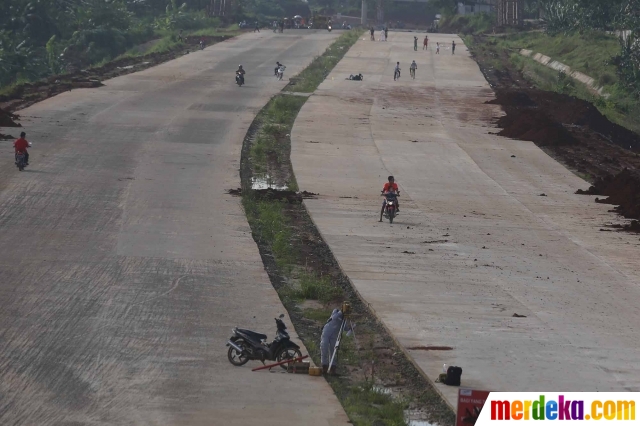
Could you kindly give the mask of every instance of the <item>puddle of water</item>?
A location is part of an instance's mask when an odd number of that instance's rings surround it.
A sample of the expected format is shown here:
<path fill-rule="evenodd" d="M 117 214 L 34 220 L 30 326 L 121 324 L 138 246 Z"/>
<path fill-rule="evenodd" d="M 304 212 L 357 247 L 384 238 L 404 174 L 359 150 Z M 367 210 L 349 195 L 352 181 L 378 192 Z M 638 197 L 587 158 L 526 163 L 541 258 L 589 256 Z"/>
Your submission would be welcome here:
<path fill-rule="evenodd" d="M 287 190 L 289 188 L 286 186 L 279 186 L 275 184 L 270 177 L 271 176 L 265 175 L 267 176 L 256 177 L 252 178 L 252 189 L 256 190 L 267 189 L 283 190 Z"/>
<path fill-rule="evenodd" d="M 424 419 L 425 414 L 418 410 L 404 410 L 404 419 L 407 425 L 408 426 L 435 426 L 435 425 L 425 420 Z"/>

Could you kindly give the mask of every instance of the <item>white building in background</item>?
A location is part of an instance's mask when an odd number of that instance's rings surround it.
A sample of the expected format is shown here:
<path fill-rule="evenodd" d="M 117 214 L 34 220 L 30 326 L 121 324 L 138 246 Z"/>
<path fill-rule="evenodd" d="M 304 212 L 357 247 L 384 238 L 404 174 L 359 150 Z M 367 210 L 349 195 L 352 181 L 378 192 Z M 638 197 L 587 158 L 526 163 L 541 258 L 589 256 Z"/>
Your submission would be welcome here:
<path fill-rule="evenodd" d="M 479 0 L 475 1 L 458 2 L 458 15 L 467 15 L 484 12 L 489 13 L 493 13 L 494 11 L 493 6 L 491 0 Z"/>

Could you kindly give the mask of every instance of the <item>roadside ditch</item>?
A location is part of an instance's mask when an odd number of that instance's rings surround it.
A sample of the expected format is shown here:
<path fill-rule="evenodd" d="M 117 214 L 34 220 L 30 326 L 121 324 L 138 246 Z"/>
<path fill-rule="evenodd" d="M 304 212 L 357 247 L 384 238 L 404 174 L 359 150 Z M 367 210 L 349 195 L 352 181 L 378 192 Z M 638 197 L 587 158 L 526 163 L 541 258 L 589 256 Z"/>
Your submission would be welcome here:
<path fill-rule="evenodd" d="M 455 414 L 432 385 L 421 374 L 354 289 L 313 223 L 302 200 L 318 194 L 299 193 L 290 161 L 291 142 L 290 135 L 295 119 L 307 97 L 279 93 L 263 108 L 252 123 L 243 143 L 241 165 L 241 187 L 228 192 L 242 197 L 242 203 L 267 272 L 300 337 L 316 364 L 320 365 L 320 333 L 332 310 L 346 300 L 352 304 L 351 320 L 356 324 L 355 337 L 343 339 L 338 362 L 338 375 L 325 377 L 354 425 L 415 425 L 428 423 L 446 426 L 455 424 Z M 323 81 L 331 70 L 358 39 L 362 32 L 354 30 L 342 35 L 319 57 L 283 90 L 312 92 Z"/>
<path fill-rule="evenodd" d="M 624 225 L 602 224 L 606 227 L 637 233 L 640 227 L 640 135 L 610 121 L 592 103 L 566 94 L 542 90 L 536 87 L 535 77 L 520 71 L 510 59 L 510 53 L 485 36 L 474 35 L 465 40 L 473 57 L 496 94 L 496 99 L 488 102 L 501 105 L 506 115 L 495 120 L 497 127 L 501 129 L 497 134 L 506 137 L 533 142 L 566 167 L 593 185 L 587 191 L 576 188 L 578 194 L 600 195 L 610 197 L 596 201 L 619 206 L 614 210 L 632 221 Z M 559 72 L 556 77 L 559 92 L 567 85 L 573 84 L 567 76 Z M 600 97 L 593 102 L 604 102 Z"/>

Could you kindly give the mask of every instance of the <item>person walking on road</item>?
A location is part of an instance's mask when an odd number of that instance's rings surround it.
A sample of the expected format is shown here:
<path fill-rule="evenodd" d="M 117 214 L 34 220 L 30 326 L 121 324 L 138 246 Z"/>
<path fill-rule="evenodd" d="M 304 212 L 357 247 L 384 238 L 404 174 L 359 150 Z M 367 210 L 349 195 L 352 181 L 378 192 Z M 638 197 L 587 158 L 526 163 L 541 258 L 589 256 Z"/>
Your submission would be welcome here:
<path fill-rule="evenodd" d="M 373 26 L 371 26 L 370 29 L 370 39 L 371 41 L 375 41 L 375 37 L 374 33 L 375 31 Z"/>
<path fill-rule="evenodd" d="M 415 61 L 416 60 L 413 60 L 410 66 L 410 74 L 413 80 L 414 78 L 415 80 L 416 69 L 417 71 L 417 65 Z"/>
<path fill-rule="evenodd" d="M 394 81 L 398 80 L 400 78 L 400 74 L 401 70 L 399 64 L 399 62 L 397 62 L 397 64 L 394 69 Z"/>
<path fill-rule="evenodd" d="M 455 53 L 455 50 L 456 46 L 455 41 L 452 41 L 452 55 L 456 54 Z"/>
<path fill-rule="evenodd" d="M 380 35 L 380 41 L 385 41 L 385 34 L 384 29 L 382 29 Z"/>
<path fill-rule="evenodd" d="M 436 44 L 436 54 L 439 54 L 440 52 L 440 46 L 438 41 Z"/>
<path fill-rule="evenodd" d="M 386 26 L 384 29 L 384 36 L 386 42 L 388 39 L 388 29 Z"/>
<path fill-rule="evenodd" d="M 418 43 L 418 38 L 414 36 L 414 51 L 417 51 Z"/>
<path fill-rule="evenodd" d="M 258 21 L 255 22 L 254 33 L 257 31 L 258 33 L 260 32 L 259 25 Z"/>
<path fill-rule="evenodd" d="M 423 50 L 428 49 L 428 36 L 425 36 L 424 40 L 423 41 Z"/>

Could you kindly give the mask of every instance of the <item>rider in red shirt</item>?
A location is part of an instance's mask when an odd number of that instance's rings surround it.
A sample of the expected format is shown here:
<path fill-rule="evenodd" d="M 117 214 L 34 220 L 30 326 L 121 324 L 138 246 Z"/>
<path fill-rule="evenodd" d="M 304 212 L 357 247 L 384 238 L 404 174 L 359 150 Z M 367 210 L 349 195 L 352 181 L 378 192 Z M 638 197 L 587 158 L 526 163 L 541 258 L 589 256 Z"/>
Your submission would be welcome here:
<path fill-rule="evenodd" d="M 399 188 L 393 176 L 388 176 L 388 183 L 384 184 L 382 192 L 384 194 L 392 192 L 399 196 L 400 194 Z M 384 200 L 383 203 L 379 222 L 382 222 L 382 217 L 384 213 L 385 204 L 386 200 Z M 396 212 L 399 212 L 399 203 L 396 197 Z"/>
<path fill-rule="evenodd" d="M 25 155 L 25 165 L 28 165 L 29 157 L 29 155 L 27 149 L 29 147 L 29 143 L 28 142 L 25 138 L 26 137 L 26 133 L 21 131 L 20 138 L 15 141 L 13 145 L 14 145 L 15 152 L 16 156 L 19 153 L 24 153 Z"/>

